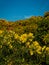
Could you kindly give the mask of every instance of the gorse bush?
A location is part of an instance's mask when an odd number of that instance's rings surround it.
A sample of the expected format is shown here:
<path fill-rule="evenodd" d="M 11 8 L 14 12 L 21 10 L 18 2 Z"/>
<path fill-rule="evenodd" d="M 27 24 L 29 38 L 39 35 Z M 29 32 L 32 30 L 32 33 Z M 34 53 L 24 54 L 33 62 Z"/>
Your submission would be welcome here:
<path fill-rule="evenodd" d="M 25 33 L 21 35 L 18 35 L 16 32 L 12 31 L 7 32 L 9 31 L 4 31 L 0 30 L 0 65 L 31 65 L 35 64 L 33 65 L 39 64 L 39 65 L 43 62 L 47 62 L 45 63 L 49 64 L 49 58 L 48 60 L 49 54 L 49 47 L 45 45 L 43 46 L 42 47 L 36 39 L 35 41 L 35 37 L 33 33 L 29 33 L 27 34 Z M 45 57 L 46 55 L 46 59 Z"/>
<path fill-rule="evenodd" d="M 46 65 L 44 64 L 49 65 L 49 12 L 48 12 L 46 13 L 45 13 L 44 17 L 38 16 L 33 16 L 30 18 L 23 20 L 21 20 L 13 22 L 9 22 L 5 20 L 0 20 L 0 65 Z"/>

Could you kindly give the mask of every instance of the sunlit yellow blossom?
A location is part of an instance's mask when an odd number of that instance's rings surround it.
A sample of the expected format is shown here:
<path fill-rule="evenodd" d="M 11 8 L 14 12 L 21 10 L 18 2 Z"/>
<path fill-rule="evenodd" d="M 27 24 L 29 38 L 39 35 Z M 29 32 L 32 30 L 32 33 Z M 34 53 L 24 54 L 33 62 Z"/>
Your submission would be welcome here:
<path fill-rule="evenodd" d="M 29 33 L 28 36 L 28 37 L 32 37 L 33 35 L 33 33 Z"/>
<path fill-rule="evenodd" d="M 1 31 L 0 29 L 0 34 L 3 33 L 2 29 Z"/>
<path fill-rule="evenodd" d="M 30 42 L 26 42 L 26 46 L 29 46 L 30 44 Z"/>
<path fill-rule="evenodd" d="M 20 36 L 20 41 L 23 43 L 27 41 L 27 34 L 24 34 Z"/>
<path fill-rule="evenodd" d="M 7 44 L 9 45 L 10 44 L 10 40 Z"/>
<path fill-rule="evenodd" d="M 33 33 L 29 33 L 28 36 L 28 40 L 31 42 L 33 39 L 34 38 Z"/>
<path fill-rule="evenodd" d="M 37 53 L 40 54 L 42 53 L 42 47 L 40 45 L 36 50 Z"/>
<path fill-rule="evenodd" d="M 36 41 L 34 41 L 33 44 L 35 46 L 39 46 L 39 43 Z"/>
<path fill-rule="evenodd" d="M 30 38 L 34 38 L 33 33 L 29 33 L 28 36 Z"/>
<path fill-rule="evenodd" d="M 38 51 L 37 52 L 38 54 L 42 54 L 42 52 Z"/>
<path fill-rule="evenodd" d="M 43 50 L 42 49 L 42 47 L 40 46 L 36 49 L 39 51 Z"/>
<path fill-rule="evenodd" d="M 39 46 L 36 46 L 36 49 L 42 50 L 42 48 L 39 44 Z"/>
<path fill-rule="evenodd" d="M 30 44 L 29 47 L 30 48 L 31 48 Z"/>
<path fill-rule="evenodd" d="M 30 55 L 33 55 L 33 51 L 31 49 L 30 51 Z"/>
<path fill-rule="evenodd" d="M 46 46 L 43 46 L 42 50 L 43 52 L 46 48 Z"/>
<path fill-rule="evenodd" d="M 46 47 L 46 51 L 49 56 L 49 47 Z"/>
<path fill-rule="evenodd" d="M 46 47 L 46 51 L 48 51 L 49 49 L 49 47 Z"/>
<path fill-rule="evenodd" d="M 13 33 L 13 31 L 11 30 L 8 32 Z"/>
<path fill-rule="evenodd" d="M 17 34 L 15 34 L 14 37 L 15 39 L 19 39 L 19 35 Z"/>

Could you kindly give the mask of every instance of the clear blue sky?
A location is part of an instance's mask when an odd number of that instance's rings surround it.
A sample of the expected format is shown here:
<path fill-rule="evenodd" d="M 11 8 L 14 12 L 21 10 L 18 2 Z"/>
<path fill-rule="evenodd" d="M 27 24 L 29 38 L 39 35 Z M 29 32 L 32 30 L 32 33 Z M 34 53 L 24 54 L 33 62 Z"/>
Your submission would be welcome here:
<path fill-rule="evenodd" d="M 27 18 L 31 16 L 43 16 L 44 12 L 49 11 L 49 0 L 0 0 L 0 18 L 7 19 L 5 20 L 13 21 Z"/>

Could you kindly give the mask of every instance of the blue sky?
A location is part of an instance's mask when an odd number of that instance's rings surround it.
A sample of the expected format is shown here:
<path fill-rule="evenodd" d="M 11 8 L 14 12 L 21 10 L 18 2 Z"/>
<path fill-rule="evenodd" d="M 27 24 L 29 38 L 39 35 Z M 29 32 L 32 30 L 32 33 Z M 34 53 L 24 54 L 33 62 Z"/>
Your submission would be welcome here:
<path fill-rule="evenodd" d="M 49 0 L 0 0 L 0 19 L 2 19 L 2 18 L 10 21 L 14 21 L 27 18 L 33 16 L 43 16 L 45 14 L 43 13 L 49 11 Z"/>

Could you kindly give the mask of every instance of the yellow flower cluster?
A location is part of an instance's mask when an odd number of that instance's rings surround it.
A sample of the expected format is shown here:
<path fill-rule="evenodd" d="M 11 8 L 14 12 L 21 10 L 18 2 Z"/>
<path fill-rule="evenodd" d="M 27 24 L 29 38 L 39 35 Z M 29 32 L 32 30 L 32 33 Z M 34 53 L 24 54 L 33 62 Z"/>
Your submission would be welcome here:
<path fill-rule="evenodd" d="M 48 56 L 49 54 L 49 47 L 46 47 L 46 52 Z"/>
<path fill-rule="evenodd" d="M 27 41 L 27 34 L 24 34 L 20 36 L 20 40 L 23 44 L 24 43 Z"/>
<path fill-rule="evenodd" d="M 33 44 L 34 48 L 38 54 L 41 54 L 42 50 L 42 48 L 37 41 L 34 41 Z"/>
<path fill-rule="evenodd" d="M 2 32 L 4 31 L 0 30 L 0 34 L 4 33 Z"/>
<path fill-rule="evenodd" d="M 30 51 L 30 55 L 33 55 L 33 51 L 31 49 Z"/>
<path fill-rule="evenodd" d="M 29 33 L 28 36 L 30 43 L 32 41 L 34 37 L 33 34 L 34 33 Z"/>
<path fill-rule="evenodd" d="M 27 33 L 23 34 L 20 36 L 17 34 L 14 35 L 15 40 L 16 39 L 17 39 L 21 40 L 19 41 L 23 43 L 27 42 L 27 40 L 30 42 L 32 41 L 34 37 L 33 34 L 34 33 L 25 34 Z M 25 43 L 27 44 L 29 43 Z"/>
<path fill-rule="evenodd" d="M 26 42 L 26 46 L 29 47 L 30 46 L 30 42 Z"/>
<path fill-rule="evenodd" d="M 36 51 L 38 54 L 42 54 L 42 47 L 40 46 L 39 45 Z"/>
<path fill-rule="evenodd" d="M 14 38 L 14 39 L 21 43 L 26 43 L 24 44 L 26 45 L 21 47 L 24 52 L 25 46 L 27 49 L 25 50 L 29 49 L 30 55 L 33 55 L 34 53 L 41 54 L 45 51 L 46 51 L 48 55 L 49 53 L 49 47 L 43 46 L 44 47 L 40 46 L 40 45 L 37 41 L 33 41 L 34 37 L 33 33 L 25 34 L 27 33 L 20 35 L 18 35 L 18 34 L 14 32 L 14 35 L 12 31 L 10 31 L 10 32 L 4 35 L 3 43 L 8 45 L 10 50 L 11 49 L 13 48 L 13 47 L 11 43 L 14 41 L 12 37 L 13 34 Z M 0 35 L 3 31 L 0 30 Z M 49 34 L 47 34 L 46 37 L 47 38 Z M 0 45 L 0 48 L 2 48 L 2 45 Z"/>
<path fill-rule="evenodd" d="M 42 53 L 46 48 L 46 46 L 43 46 L 42 49 Z"/>
<path fill-rule="evenodd" d="M 39 44 L 37 41 L 36 41 L 34 41 L 33 44 L 35 47 L 40 45 Z"/>
<path fill-rule="evenodd" d="M 33 33 L 29 33 L 28 36 L 29 37 L 33 37 Z"/>
<path fill-rule="evenodd" d="M 14 36 L 15 39 L 19 39 L 19 35 L 16 33 Z"/>

